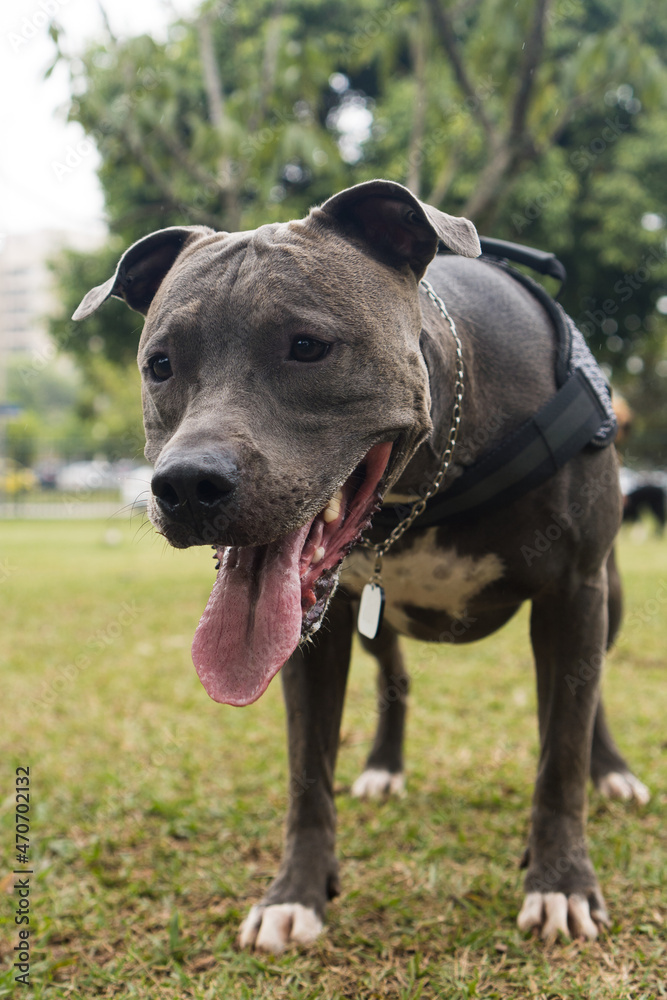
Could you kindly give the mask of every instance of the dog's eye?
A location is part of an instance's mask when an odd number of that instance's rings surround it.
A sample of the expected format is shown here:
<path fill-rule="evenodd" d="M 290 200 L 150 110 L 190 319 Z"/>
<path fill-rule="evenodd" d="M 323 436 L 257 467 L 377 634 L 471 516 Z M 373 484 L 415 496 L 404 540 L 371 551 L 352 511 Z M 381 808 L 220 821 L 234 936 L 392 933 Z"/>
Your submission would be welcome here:
<path fill-rule="evenodd" d="M 159 354 L 149 358 L 147 367 L 154 377 L 159 381 L 164 381 L 171 377 L 173 374 L 169 358 L 163 354 Z"/>
<path fill-rule="evenodd" d="M 298 337 L 293 340 L 291 348 L 290 359 L 302 362 L 312 362 L 320 360 L 329 352 L 330 344 L 312 338 L 304 337 Z"/>

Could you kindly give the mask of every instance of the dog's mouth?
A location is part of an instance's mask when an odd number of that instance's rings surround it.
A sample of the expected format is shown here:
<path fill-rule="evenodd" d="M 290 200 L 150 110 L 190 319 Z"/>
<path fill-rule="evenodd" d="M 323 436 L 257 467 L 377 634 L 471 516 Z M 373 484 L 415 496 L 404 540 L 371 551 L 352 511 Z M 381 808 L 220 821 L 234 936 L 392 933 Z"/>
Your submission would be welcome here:
<path fill-rule="evenodd" d="M 208 694 L 216 701 L 238 706 L 250 704 L 259 697 L 301 641 L 317 630 L 337 584 L 339 564 L 358 539 L 379 504 L 382 486 L 392 450 L 392 442 L 384 442 L 373 447 L 322 510 L 306 525 L 268 545 L 219 548 L 216 553 L 219 563 L 217 579 L 193 640 L 192 655 L 197 672 Z"/>

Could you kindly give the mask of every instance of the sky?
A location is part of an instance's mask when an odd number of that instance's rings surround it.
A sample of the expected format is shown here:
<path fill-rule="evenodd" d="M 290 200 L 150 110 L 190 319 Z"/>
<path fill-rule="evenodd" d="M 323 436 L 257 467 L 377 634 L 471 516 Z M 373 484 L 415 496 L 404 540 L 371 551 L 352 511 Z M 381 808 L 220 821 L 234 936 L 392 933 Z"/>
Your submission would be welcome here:
<path fill-rule="evenodd" d="M 68 94 L 68 75 L 64 66 L 59 66 L 47 82 L 43 80 L 45 70 L 53 60 L 54 48 L 48 35 L 48 22 L 54 17 L 65 32 L 63 46 L 68 52 L 79 53 L 87 40 L 101 34 L 102 17 L 97 0 L 11 0 L 0 5 L 0 92 L 3 96 L 0 119 L 0 235 L 33 231 L 45 228 L 71 229 L 94 234 L 104 231 L 103 199 L 95 172 L 98 160 L 96 152 L 86 144 L 80 147 L 85 155 L 78 155 L 76 148 L 84 138 L 83 130 L 75 123 L 65 123 Z M 166 26 L 174 19 L 191 11 L 198 5 L 196 0 L 107 0 L 104 4 L 113 32 L 120 37 L 148 31 L 158 38 L 164 37 Z M 68 161 L 75 167 L 66 175 L 55 166 Z"/>

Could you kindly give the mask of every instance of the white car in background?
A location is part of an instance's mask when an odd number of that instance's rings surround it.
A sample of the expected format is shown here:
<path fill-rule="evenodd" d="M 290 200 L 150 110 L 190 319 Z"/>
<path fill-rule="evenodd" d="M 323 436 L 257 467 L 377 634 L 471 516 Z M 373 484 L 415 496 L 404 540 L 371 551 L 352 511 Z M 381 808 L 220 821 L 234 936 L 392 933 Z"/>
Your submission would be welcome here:
<path fill-rule="evenodd" d="M 123 507 L 131 507 L 133 511 L 142 511 L 146 509 L 148 498 L 151 493 L 151 482 L 154 470 L 151 466 L 144 464 L 123 471 L 120 475 L 120 488 Z"/>
<path fill-rule="evenodd" d="M 116 490 L 118 486 L 118 478 L 110 462 L 101 460 L 79 461 L 62 467 L 57 473 L 55 483 L 57 490 L 64 493 L 81 495 L 81 496 L 103 490 Z"/>

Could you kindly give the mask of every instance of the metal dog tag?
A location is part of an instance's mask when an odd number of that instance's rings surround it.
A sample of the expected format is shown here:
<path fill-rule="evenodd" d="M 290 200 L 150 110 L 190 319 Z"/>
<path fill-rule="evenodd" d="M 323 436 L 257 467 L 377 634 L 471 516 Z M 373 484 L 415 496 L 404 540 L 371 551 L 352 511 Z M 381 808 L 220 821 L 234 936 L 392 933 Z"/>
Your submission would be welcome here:
<path fill-rule="evenodd" d="M 382 620 L 384 605 L 384 591 L 381 585 L 374 583 L 368 583 L 364 586 L 361 596 L 359 608 L 357 626 L 360 633 L 367 638 L 371 639 L 375 638 L 379 630 Z"/>

